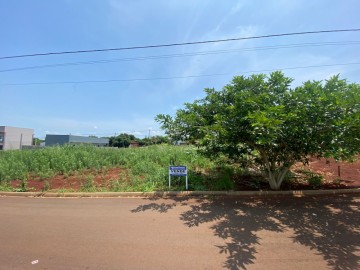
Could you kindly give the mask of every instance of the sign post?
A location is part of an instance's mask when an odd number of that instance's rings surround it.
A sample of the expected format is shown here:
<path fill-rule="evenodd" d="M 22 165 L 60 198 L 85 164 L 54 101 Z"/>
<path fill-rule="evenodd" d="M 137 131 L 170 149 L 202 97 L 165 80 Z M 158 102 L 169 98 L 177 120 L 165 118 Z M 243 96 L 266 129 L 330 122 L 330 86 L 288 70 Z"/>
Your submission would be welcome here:
<path fill-rule="evenodd" d="M 186 190 L 188 190 L 188 184 L 187 167 L 185 166 L 169 166 L 169 190 L 171 187 L 171 176 L 185 176 L 186 178 Z"/>

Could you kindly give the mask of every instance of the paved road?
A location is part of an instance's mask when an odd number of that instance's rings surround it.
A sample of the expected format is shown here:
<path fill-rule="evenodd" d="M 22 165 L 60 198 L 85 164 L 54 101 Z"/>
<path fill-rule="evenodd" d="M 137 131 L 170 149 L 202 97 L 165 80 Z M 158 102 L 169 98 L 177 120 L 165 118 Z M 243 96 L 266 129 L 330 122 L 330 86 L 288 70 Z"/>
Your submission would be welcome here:
<path fill-rule="evenodd" d="M 234 269 L 359 269 L 360 219 L 359 210 L 360 198 L 353 195 L 349 196 L 324 196 L 300 198 L 281 197 L 260 199 L 256 198 L 175 199 L 105 198 L 28 198 L 0 197 L 0 269 L 219 269 L 223 268 Z"/>

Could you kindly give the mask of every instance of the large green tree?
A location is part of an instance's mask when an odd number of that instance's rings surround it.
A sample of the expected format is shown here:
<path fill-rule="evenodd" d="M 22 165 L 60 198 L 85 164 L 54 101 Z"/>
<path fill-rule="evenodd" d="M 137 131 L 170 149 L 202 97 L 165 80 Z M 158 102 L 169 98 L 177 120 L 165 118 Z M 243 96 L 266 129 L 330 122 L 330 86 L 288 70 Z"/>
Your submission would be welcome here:
<path fill-rule="evenodd" d="M 253 156 L 254 159 L 266 173 L 271 189 L 279 189 L 291 166 L 298 162 L 307 163 L 310 156 L 323 157 L 333 157 L 337 159 L 349 159 L 360 152 L 360 86 L 356 84 L 350 84 L 336 76 L 324 81 L 308 81 L 297 87 L 291 88 L 292 79 L 277 71 L 267 76 L 263 74 L 248 76 L 237 76 L 219 92 L 213 89 L 205 89 L 206 95 L 203 99 L 197 100 L 192 103 L 186 103 L 185 108 L 177 111 L 175 116 L 165 115 L 158 115 L 156 119 L 169 136 L 175 140 L 187 140 L 197 144 L 202 152 L 212 157 L 220 155 L 225 155 L 235 162 L 245 156 Z"/>
<path fill-rule="evenodd" d="M 136 139 L 134 135 L 123 133 L 120 134 L 109 138 L 109 146 L 113 147 L 124 148 L 129 147 L 131 141 Z"/>

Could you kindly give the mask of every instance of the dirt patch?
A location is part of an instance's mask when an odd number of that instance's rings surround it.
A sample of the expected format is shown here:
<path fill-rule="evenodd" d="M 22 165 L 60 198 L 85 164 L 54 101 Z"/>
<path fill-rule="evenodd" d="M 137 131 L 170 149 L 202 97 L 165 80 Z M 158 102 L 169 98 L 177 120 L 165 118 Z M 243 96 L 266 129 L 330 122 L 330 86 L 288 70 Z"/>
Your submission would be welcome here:
<path fill-rule="evenodd" d="M 292 169 L 294 177 L 291 181 L 284 181 L 281 187 L 282 190 L 299 190 L 322 189 L 337 189 L 360 188 L 360 156 L 358 156 L 355 162 L 337 162 L 332 159 L 323 159 L 311 158 L 309 163 L 306 167 L 301 163 L 296 164 Z M 262 176 L 246 175 L 235 175 L 233 179 L 235 183 L 235 189 L 240 191 L 243 190 L 271 190 L 268 183 Z M 323 180 L 321 186 L 315 187 L 309 184 L 306 180 L 311 173 L 322 176 Z"/>
<path fill-rule="evenodd" d="M 74 191 L 81 191 L 87 184 L 91 183 L 95 190 L 107 189 L 111 187 L 112 182 L 120 179 L 120 178 L 124 179 L 123 175 L 126 175 L 126 169 L 120 168 L 113 168 L 99 171 L 92 170 L 88 170 L 81 172 L 76 172 L 71 175 L 57 175 L 51 178 L 45 179 L 40 179 L 35 177 L 31 178 L 27 181 L 27 189 L 33 191 L 55 190 Z M 21 180 L 11 180 L 11 186 L 16 189 L 21 189 Z"/>
<path fill-rule="evenodd" d="M 317 159 L 315 158 L 311 159 L 309 165 L 305 167 L 312 171 L 321 175 L 324 177 L 325 182 L 339 182 L 344 185 L 351 187 L 360 187 L 360 156 L 358 156 L 356 161 L 352 163 L 346 162 L 337 162 L 332 159 Z"/>

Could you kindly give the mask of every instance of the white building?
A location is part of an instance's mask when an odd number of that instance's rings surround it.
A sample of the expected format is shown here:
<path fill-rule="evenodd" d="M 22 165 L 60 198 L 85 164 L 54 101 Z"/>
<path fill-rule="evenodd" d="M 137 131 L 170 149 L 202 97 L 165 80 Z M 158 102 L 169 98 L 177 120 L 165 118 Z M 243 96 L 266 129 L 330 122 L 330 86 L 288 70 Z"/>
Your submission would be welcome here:
<path fill-rule="evenodd" d="M 7 150 L 22 149 L 23 146 L 31 146 L 33 143 L 34 131 L 33 129 L 25 128 L 21 128 L 6 126 L 0 126 L 0 150 Z"/>

